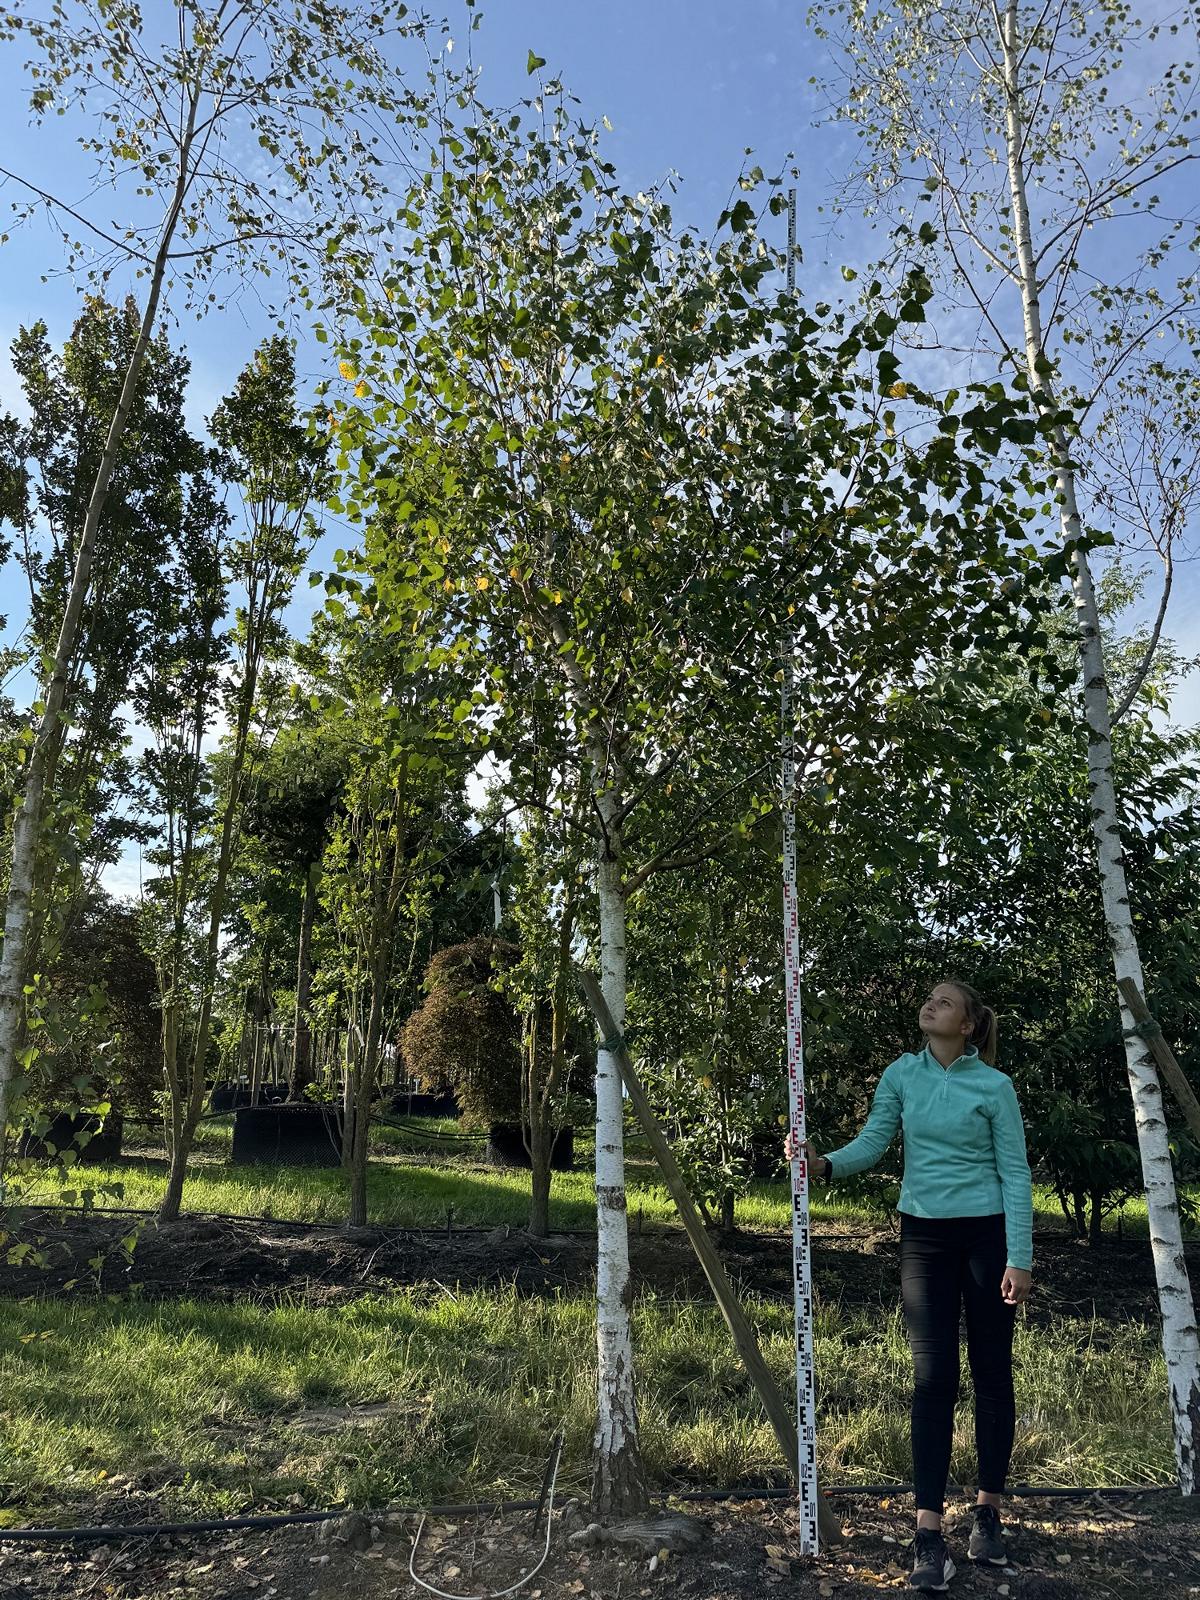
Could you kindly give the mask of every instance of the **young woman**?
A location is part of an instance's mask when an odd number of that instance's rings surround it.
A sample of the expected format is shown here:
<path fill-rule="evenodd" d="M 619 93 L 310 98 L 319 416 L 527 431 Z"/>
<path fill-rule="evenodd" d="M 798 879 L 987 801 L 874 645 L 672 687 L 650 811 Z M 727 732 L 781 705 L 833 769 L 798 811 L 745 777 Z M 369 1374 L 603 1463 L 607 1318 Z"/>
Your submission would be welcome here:
<path fill-rule="evenodd" d="M 965 1307 L 969 1361 L 974 1383 L 979 1485 L 968 1554 L 976 1562 L 1003 1565 L 1006 1560 L 999 1510 L 1013 1442 L 1015 1415 L 1012 1370 L 1012 1340 L 1015 1311 L 1030 1296 L 1032 1253 L 1032 1190 L 1021 1114 L 1012 1081 L 994 1067 L 997 1027 L 993 1011 L 965 984 L 944 981 L 933 989 L 919 1012 L 926 1047 L 890 1063 L 880 1079 L 867 1122 L 855 1140 L 826 1156 L 805 1143 L 809 1171 L 825 1183 L 868 1170 L 881 1159 L 899 1129 L 903 1134 L 904 1174 L 899 1204 L 902 1299 L 915 1370 L 911 1418 L 917 1524 L 912 1588 L 945 1591 L 955 1570 L 942 1534 L 942 1517 L 959 1383 L 959 1309 Z"/>

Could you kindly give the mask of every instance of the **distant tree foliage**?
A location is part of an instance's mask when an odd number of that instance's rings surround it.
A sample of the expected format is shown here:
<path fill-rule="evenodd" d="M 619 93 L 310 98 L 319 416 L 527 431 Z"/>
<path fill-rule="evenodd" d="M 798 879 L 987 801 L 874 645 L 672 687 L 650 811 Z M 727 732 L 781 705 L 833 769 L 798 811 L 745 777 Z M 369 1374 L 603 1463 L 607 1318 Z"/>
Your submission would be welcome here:
<path fill-rule="evenodd" d="M 406 1064 L 430 1093 L 452 1087 L 464 1114 L 489 1122 L 517 1122 L 520 1118 L 521 1023 L 515 1007 L 495 982 L 521 958 L 517 945 L 485 935 L 440 951 L 429 963 L 425 975 L 426 1000 L 404 1025 L 402 1043 Z"/>

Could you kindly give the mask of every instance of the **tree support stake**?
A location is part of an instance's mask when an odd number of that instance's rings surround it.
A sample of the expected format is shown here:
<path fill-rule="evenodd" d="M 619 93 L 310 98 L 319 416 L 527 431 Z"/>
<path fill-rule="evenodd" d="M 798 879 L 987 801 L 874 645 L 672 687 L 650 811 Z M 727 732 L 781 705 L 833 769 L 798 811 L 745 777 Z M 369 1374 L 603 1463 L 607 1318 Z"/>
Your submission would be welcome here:
<path fill-rule="evenodd" d="M 579 969 L 578 977 L 608 1053 L 616 1064 L 628 1096 L 657 1161 L 685 1229 L 735 1343 L 737 1352 L 760 1398 L 790 1471 L 796 1472 L 800 1453 L 797 1431 L 787 1405 L 768 1368 L 751 1325 L 732 1288 L 719 1255 L 708 1234 L 663 1131 L 651 1107 L 594 975 Z M 823 1497 L 818 1495 L 817 1506 L 820 1540 L 829 1545 L 844 1542 L 840 1523 Z"/>

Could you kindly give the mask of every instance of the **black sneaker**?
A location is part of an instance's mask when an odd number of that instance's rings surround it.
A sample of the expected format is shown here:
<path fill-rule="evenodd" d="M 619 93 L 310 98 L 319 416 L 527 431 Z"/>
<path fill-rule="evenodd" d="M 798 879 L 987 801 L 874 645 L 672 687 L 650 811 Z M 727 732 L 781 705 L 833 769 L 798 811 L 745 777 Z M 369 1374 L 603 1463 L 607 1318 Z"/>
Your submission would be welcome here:
<path fill-rule="evenodd" d="M 915 1544 L 915 1565 L 909 1580 L 910 1587 L 926 1591 L 944 1592 L 948 1589 L 950 1579 L 954 1576 L 956 1569 L 948 1553 L 944 1538 L 939 1529 L 919 1528 L 916 1533 Z"/>
<path fill-rule="evenodd" d="M 1008 1559 L 1001 1531 L 1001 1521 L 997 1509 L 989 1504 L 978 1504 L 973 1508 L 972 1525 L 968 1550 L 969 1558 L 974 1562 L 982 1564 L 1004 1565 Z"/>

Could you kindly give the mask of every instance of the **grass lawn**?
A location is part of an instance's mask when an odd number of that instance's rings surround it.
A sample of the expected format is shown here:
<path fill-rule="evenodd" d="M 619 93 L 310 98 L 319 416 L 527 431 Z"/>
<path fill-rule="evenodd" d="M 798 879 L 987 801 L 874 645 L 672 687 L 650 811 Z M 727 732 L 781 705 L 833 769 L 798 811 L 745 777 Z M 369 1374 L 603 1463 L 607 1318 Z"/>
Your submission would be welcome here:
<path fill-rule="evenodd" d="M 0 1517 L 11 1523 L 84 1517 L 100 1498 L 144 1491 L 160 1511 L 187 1516 L 269 1507 L 296 1495 L 306 1505 L 418 1503 L 535 1490 L 553 1431 L 566 1427 L 565 1490 L 586 1485 L 595 1394 L 593 1305 L 584 1296 L 413 1290 L 330 1308 L 68 1299 L 0 1304 Z M 1045 1330 L 1019 1324 L 1016 1354 L 1019 1423 L 1012 1480 L 1089 1484 L 1170 1481 L 1173 1471 L 1162 1360 L 1153 1330 L 1129 1326 L 1118 1341 L 1093 1341 L 1090 1323 L 1065 1321 Z M 654 1481 L 720 1485 L 780 1469 L 776 1444 L 715 1309 L 648 1297 L 635 1310 L 643 1448 Z M 910 1361 L 898 1312 L 844 1312 L 830 1305 L 821 1309 L 816 1332 L 821 1414 L 821 1471 L 825 1482 L 903 1481 L 909 1474 L 907 1397 Z M 750 1301 L 767 1357 L 782 1388 L 791 1387 L 793 1354 L 790 1309 Z M 970 1411 L 964 1405 L 957 1427 L 952 1474 L 969 1483 L 974 1471 Z M 375 1410 L 357 1418 L 341 1408 L 365 1404 Z"/>
<path fill-rule="evenodd" d="M 375 1224 L 408 1227 L 456 1226 L 524 1226 L 528 1216 L 529 1174 L 493 1168 L 481 1162 L 479 1143 L 454 1144 L 384 1126 L 377 1130 L 368 1184 L 369 1216 Z M 336 1223 L 345 1219 L 346 1182 L 340 1170 L 228 1165 L 231 1124 L 216 1121 L 203 1124 L 182 1200 L 185 1211 L 269 1217 L 273 1219 Z M 158 1205 L 166 1184 L 166 1159 L 148 1148 L 115 1164 L 81 1167 L 79 1181 L 120 1185 L 124 1206 L 151 1209 Z M 576 1150 L 577 1170 L 552 1176 L 551 1226 L 560 1229 L 592 1229 L 595 1213 L 591 1141 L 580 1137 Z M 632 1225 L 677 1225 L 675 1208 L 642 1141 L 634 1136 L 628 1146 L 629 1209 Z M 870 1180 L 856 1180 L 830 1193 L 820 1190 L 814 1194 L 813 1215 L 859 1228 L 885 1215 Z M 786 1230 L 792 1213 L 785 1183 L 759 1182 L 737 1202 L 738 1226 L 752 1230 Z M 1034 1185 L 1035 1228 L 1066 1230 L 1055 1194 L 1046 1185 Z M 1122 1213 L 1122 1230 L 1131 1237 L 1148 1233 L 1144 1200 L 1129 1201 Z M 424 1134 L 453 1134 L 456 1124 L 447 1119 L 420 1124 Z M 52 1201 L 55 1191 L 42 1188 L 29 1198 Z M 1110 1216 L 1105 1227 L 1111 1232 L 1117 1224 Z"/>
<path fill-rule="evenodd" d="M 287 1299 L 264 1305 L 83 1297 L 0 1302 L 0 1519 L 15 1523 L 157 1512 L 185 1517 L 304 1505 L 409 1503 L 526 1493 L 536 1488 L 552 1433 L 566 1427 L 565 1492 L 586 1487 L 595 1399 L 593 1304 L 573 1289 L 542 1297 L 462 1288 L 452 1292 L 432 1283 L 327 1307 Z M 1170 1482 L 1174 1474 L 1157 1331 L 1134 1322 L 1114 1329 L 1068 1317 L 1018 1326 L 1016 1361 L 1019 1420 L 1012 1481 L 1085 1484 Z M 776 1445 L 714 1307 L 645 1293 L 635 1310 L 643 1447 L 655 1482 L 719 1485 L 780 1470 Z M 821 1305 L 816 1332 L 821 1414 L 821 1473 L 827 1483 L 897 1482 L 909 1477 L 908 1400 L 910 1360 L 898 1308 Z M 371 1220 L 401 1226 L 469 1225 L 524 1224 L 529 1175 L 484 1167 L 474 1145 L 457 1152 L 383 1131 L 369 1172 Z M 345 1181 L 338 1170 L 230 1167 L 228 1123 L 205 1124 L 184 1196 L 185 1210 L 340 1223 L 345 1214 Z M 165 1159 L 148 1145 L 117 1165 L 84 1169 L 92 1180 L 120 1182 L 126 1206 L 156 1206 L 166 1179 Z M 675 1225 L 674 1209 L 643 1147 L 634 1139 L 628 1152 L 632 1225 Z M 588 1230 L 595 1224 L 589 1147 L 581 1140 L 580 1171 L 553 1176 L 552 1226 Z M 794 1361 L 790 1307 L 752 1298 L 747 1302 L 778 1382 L 789 1391 Z M 747 1229 L 786 1230 L 790 1209 L 784 1183 L 762 1183 L 739 1203 L 739 1222 Z M 854 1233 L 880 1221 L 880 1207 L 849 1186 L 816 1199 L 815 1214 Z M 971 1410 L 963 1403 L 951 1473 L 965 1483 L 974 1475 Z M 1054 1196 L 1040 1187 L 1034 1196 L 1039 1227 L 1064 1226 Z M 1124 1214 L 1127 1232 L 1145 1231 L 1145 1211 L 1130 1205 Z"/>

